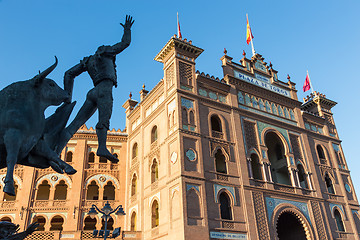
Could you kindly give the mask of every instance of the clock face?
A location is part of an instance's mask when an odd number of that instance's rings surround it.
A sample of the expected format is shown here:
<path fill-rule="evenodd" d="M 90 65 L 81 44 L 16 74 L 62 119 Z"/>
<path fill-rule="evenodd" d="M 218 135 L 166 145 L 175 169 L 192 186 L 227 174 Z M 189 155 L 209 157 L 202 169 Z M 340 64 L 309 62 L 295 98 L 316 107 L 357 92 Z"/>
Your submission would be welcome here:
<path fill-rule="evenodd" d="M 172 152 L 170 160 L 173 164 L 176 163 L 177 159 L 177 154 L 174 150 L 174 152 Z"/>

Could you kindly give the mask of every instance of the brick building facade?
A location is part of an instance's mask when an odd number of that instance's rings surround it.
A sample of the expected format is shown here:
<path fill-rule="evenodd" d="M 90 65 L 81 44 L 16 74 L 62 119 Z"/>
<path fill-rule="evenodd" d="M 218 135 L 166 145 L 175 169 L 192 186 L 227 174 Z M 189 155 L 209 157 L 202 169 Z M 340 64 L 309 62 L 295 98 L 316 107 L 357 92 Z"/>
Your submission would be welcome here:
<path fill-rule="evenodd" d="M 259 53 L 248 59 L 245 54 L 238 64 L 226 53 L 221 59 L 224 76 L 220 79 L 195 70 L 195 59 L 204 51 L 190 42 L 173 36 L 154 59 L 163 63 L 164 77 L 150 92 L 143 88 L 140 92 L 140 103 L 130 98 L 124 104 L 126 116 L 126 131 L 109 131 L 108 148 L 121 159 L 119 164 L 112 164 L 94 156 L 97 146 L 95 131 L 84 126 L 72 139 L 62 154 L 62 158 L 73 165 L 79 172 L 72 176 L 57 174 L 49 169 L 40 170 L 18 166 L 15 172 L 15 179 L 17 186 L 17 198 L 1 195 L 0 219 L 14 221 L 24 227 L 36 219 L 41 223 L 41 231 L 34 233 L 32 239 L 91 239 L 91 229 L 102 227 L 101 219 L 92 220 L 85 215 L 92 203 L 100 207 L 108 200 L 114 207 L 120 204 L 125 205 L 126 218 L 114 217 L 110 228 L 122 227 L 125 231 L 123 239 L 289 239 L 359 239 L 360 224 L 359 205 L 343 153 L 331 110 L 336 103 L 316 91 L 300 103 L 295 85 L 288 77 L 287 83 L 278 79 L 277 72 Z"/>

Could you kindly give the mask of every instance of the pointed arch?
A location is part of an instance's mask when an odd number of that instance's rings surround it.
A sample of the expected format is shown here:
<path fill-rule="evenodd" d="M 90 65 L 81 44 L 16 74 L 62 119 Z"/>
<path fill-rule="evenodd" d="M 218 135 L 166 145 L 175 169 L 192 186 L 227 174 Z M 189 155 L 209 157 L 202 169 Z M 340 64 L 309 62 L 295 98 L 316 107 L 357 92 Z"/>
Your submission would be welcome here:
<path fill-rule="evenodd" d="M 227 174 L 228 170 L 227 172 L 226 156 L 223 153 L 221 149 L 218 149 L 215 154 L 214 156 L 215 158 L 215 171 L 221 173 Z"/>
<path fill-rule="evenodd" d="M 99 200 L 99 187 L 95 180 L 94 180 L 89 184 L 85 186 L 87 186 L 86 189 L 86 200 Z"/>
<path fill-rule="evenodd" d="M 110 181 L 112 180 L 108 181 L 104 187 L 103 192 L 103 200 L 115 200 L 115 187 L 112 181 Z"/>
<path fill-rule="evenodd" d="M 261 180 L 262 180 L 262 171 L 261 167 L 260 160 L 257 154 L 253 153 L 250 155 L 251 163 L 252 176 L 254 179 Z"/>
<path fill-rule="evenodd" d="M 151 143 L 155 142 L 156 140 L 157 142 L 158 136 L 158 130 L 156 125 L 154 125 L 151 131 Z"/>
<path fill-rule="evenodd" d="M 151 208 L 151 227 L 154 228 L 158 227 L 159 225 L 159 205 L 158 200 L 154 200 L 152 203 Z"/>
<path fill-rule="evenodd" d="M 343 218 L 341 212 L 337 207 L 334 207 L 333 212 L 333 216 L 334 216 L 337 228 L 337 230 L 341 232 L 345 232 L 345 226 L 344 228 Z"/>
<path fill-rule="evenodd" d="M 334 186 L 333 185 L 333 181 L 328 172 L 325 172 L 324 177 L 324 179 L 328 193 L 335 194 Z"/>
<path fill-rule="evenodd" d="M 64 217 L 59 215 L 55 215 L 54 218 L 53 216 L 50 222 L 51 226 L 50 227 L 50 231 L 61 231 L 63 230 L 64 218 Z"/>
<path fill-rule="evenodd" d="M 297 165 L 298 175 L 299 183 L 301 187 L 307 189 L 308 187 L 307 178 L 307 174 L 306 176 L 305 170 L 302 163 L 298 161 Z"/>
<path fill-rule="evenodd" d="M 187 210 L 187 216 L 190 217 L 201 217 L 201 210 L 200 201 L 200 197 L 198 193 L 194 188 L 190 188 L 187 192 L 186 194 Z"/>
<path fill-rule="evenodd" d="M 67 198 L 67 192 L 68 187 L 64 180 L 60 180 L 58 184 L 55 187 L 54 200 L 66 200 Z"/>
<path fill-rule="evenodd" d="M 72 162 L 73 158 L 73 154 L 72 151 L 68 151 L 66 154 L 66 158 L 65 161 L 68 162 Z"/>
<path fill-rule="evenodd" d="M 136 211 L 133 211 L 131 215 L 130 226 L 130 231 L 137 231 L 137 216 Z"/>
<path fill-rule="evenodd" d="M 137 176 L 135 172 L 132 177 L 131 184 L 131 196 L 132 196 L 136 195 L 137 191 Z"/>
<path fill-rule="evenodd" d="M 157 158 L 154 158 L 151 166 L 151 183 L 153 183 L 157 181 L 158 179 L 158 163 L 156 159 Z"/>
<path fill-rule="evenodd" d="M 232 213 L 231 202 L 229 194 L 228 195 L 225 191 L 221 191 L 218 198 L 218 202 L 220 203 L 220 217 L 221 219 L 232 220 Z"/>
<path fill-rule="evenodd" d="M 45 231 L 45 225 L 47 221 L 47 217 L 43 215 L 35 215 L 32 221 L 32 223 L 36 222 L 40 225 L 37 227 L 37 231 Z"/>
<path fill-rule="evenodd" d="M 138 155 L 138 145 L 136 141 L 133 145 L 132 150 L 132 159 L 136 158 Z"/>

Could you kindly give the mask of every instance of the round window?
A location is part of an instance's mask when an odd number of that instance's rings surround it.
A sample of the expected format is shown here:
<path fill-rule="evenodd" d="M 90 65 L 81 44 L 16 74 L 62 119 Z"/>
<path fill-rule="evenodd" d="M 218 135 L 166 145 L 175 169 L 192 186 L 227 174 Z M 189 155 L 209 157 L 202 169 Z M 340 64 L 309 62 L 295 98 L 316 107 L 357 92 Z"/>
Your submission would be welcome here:
<path fill-rule="evenodd" d="M 186 151 L 186 155 L 189 160 L 192 161 L 196 160 L 196 153 L 193 149 L 189 149 Z"/>

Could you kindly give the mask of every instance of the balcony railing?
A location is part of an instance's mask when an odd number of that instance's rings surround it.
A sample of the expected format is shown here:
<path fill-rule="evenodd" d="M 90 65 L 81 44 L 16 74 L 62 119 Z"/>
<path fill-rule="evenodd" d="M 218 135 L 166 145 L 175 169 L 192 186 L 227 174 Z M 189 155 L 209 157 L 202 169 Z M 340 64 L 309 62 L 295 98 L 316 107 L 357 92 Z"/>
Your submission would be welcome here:
<path fill-rule="evenodd" d="M 62 207 L 66 206 L 66 204 L 67 200 L 35 200 L 33 206 L 37 208 L 48 207 Z"/>
<path fill-rule="evenodd" d="M 109 203 L 113 209 L 119 205 L 119 200 L 84 200 L 83 202 L 83 206 L 86 207 L 91 207 L 93 204 L 97 206 L 102 208 L 105 204 L 106 202 L 110 202 Z"/>
<path fill-rule="evenodd" d="M 223 139 L 224 135 L 222 132 L 214 131 L 212 131 L 212 137 L 215 138 Z"/>

